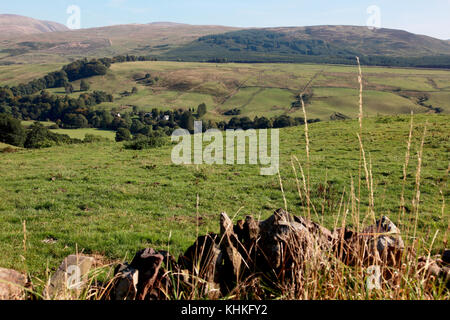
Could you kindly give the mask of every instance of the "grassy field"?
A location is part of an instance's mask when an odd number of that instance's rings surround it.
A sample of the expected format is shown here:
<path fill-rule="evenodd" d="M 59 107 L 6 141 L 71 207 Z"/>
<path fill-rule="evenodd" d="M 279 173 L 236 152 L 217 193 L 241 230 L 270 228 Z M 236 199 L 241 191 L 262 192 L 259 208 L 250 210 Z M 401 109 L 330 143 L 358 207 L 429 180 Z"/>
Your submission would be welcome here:
<path fill-rule="evenodd" d="M 82 129 L 51 129 L 50 131 L 58 134 L 62 134 L 70 136 L 71 138 L 83 140 L 86 135 L 93 135 L 102 137 L 107 138 L 113 141 L 115 140 L 115 131 L 104 130 L 93 128 L 84 128 Z M 35 121 L 22 121 L 21 123 L 24 127 L 28 127 L 32 125 Z M 56 124 L 53 122 L 49 122 L 41 121 L 40 123 L 46 127 L 50 127 Z"/>
<path fill-rule="evenodd" d="M 118 108 L 135 105 L 144 110 L 157 108 L 162 110 L 196 108 L 201 103 L 206 103 L 209 112 L 204 118 L 214 120 L 229 120 L 223 113 L 234 108 L 242 109 L 242 116 L 263 116 L 270 117 L 286 114 L 296 117 L 302 115 L 301 109 L 291 109 L 291 103 L 295 101 L 295 95 L 302 91 L 312 78 L 313 99 L 307 107 L 309 117 L 328 121 L 334 112 L 339 112 L 356 119 L 358 108 L 358 90 L 357 67 L 351 66 L 301 64 L 224 64 L 165 62 L 159 62 L 134 62 L 113 64 L 107 75 L 90 78 L 91 90 L 103 90 L 114 95 L 116 101 L 99 105 L 100 108 Z M 450 113 L 450 70 L 409 69 L 373 67 L 363 67 L 364 78 L 365 112 L 367 116 L 384 115 L 409 114 L 412 110 L 416 113 L 428 113 L 429 109 L 416 103 L 418 96 L 425 94 L 429 97 L 427 104 L 442 108 L 444 113 Z M 0 85 L 12 85 L 25 80 L 30 80 L 49 71 L 58 69 L 60 65 L 29 65 L 0 66 Z M 143 77 L 148 73 L 160 80 L 152 86 L 145 86 L 135 80 Z M 138 87 L 138 93 L 127 97 L 121 97 L 120 92 L 131 91 L 133 87 Z M 54 94 L 65 95 L 63 88 L 49 89 Z M 73 83 L 75 89 L 79 89 L 79 80 Z M 81 92 L 75 92 L 70 96 L 77 97 Z"/>
<path fill-rule="evenodd" d="M 124 150 L 122 143 L 110 143 L 61 146 L 40 150 L 22 150 L 16 153 L 0 154 L 0 223 L 2 230 L 0 237 L 0 267 L 13 268 L 44 278 L 46 269 L 56 269 L 63 257 L 76 251 L 98 255 L 108 261 L 132 256 L 138 250 L 145 247 L 168 249 L 177 255 L 193 243 L 198 233 L 218 232 L 219 214 L 224 211 L 236 219 L 252 214 L 263 219 L 271 215 L 276 208 L 285 207 L 278 176 L 259 176 L 259 166 L 243 165 L 206 165 L 178 166 L 171 163 L 171 146 L 145 151 Z M 372 163 L 376 216 L 387 215 L 401 227 L 405 241 L 411 241 L 412 209 L 411 201 L 415 195 L 417 158 L 425 123 L 429 131 L 425 139 L 421 177 L 421 199 L 418 226 L 420 239 L 429 245 L 437 229 L 440 230 L 434 248 L 444 248 L 443 241 L 449 222 L 448 202 L 443 209 L 443 199 L 449 198 L 448 179 L 450 140 L 450 117 L 446 115 L 417 115 L 414 119 L 413 139 L 406 186 L 406 216 L 399 222 L 399 209 L 403 175 L 403 167 L 409 130 L 409 116 L 375 117 L 364 120 L 363 140 L 367 158 Z M 311 152 L 311 194 L 317 213 L 312 215 L 314 220 L 332 229 L 342 206 L 350 202 L 351 178 L 358 191 L 359 142 L 356 135 L 359 130 L 358 121 L 346 121 L 317 123 L 310 126 Z M 289 211 L 297 215 L 305 214 L 305 203 L 298 195 L 296 179 L 291 166 L 291 156 L 295 154 L 305 167 L 305 139 L 303 127 L 282 129 L 280 145 L 281 165 L 280 170 Z M 361 221 L 365 215 L 368 199 L 364 173 L 361 179 Z M 23 243 L 24 237 L 23 226 L 24 220 L 26 225 L 26 252 Z"/>
<path fill-rule="evenodd" d="M 53 63 L 37 64 L 29 63 L 27 64 L 17 64 L 6 66 L 0 66 L 0 86 L 8 85 L 11 86 L 17 85 L 21 83 L 26 83 L 33 80 L 44 76 L 49 73 L 60 69 L 64 65 L 60 63 Z"/>
<path fill-rule="evenodd" d="M 115 140 L 115 135 L 117 134 L 113 131 L 103 130 L 91 128 L 87 128 L 89 129 L 59 129 L 51 130 L 52 132 L 60 134 L 64 134 L 70 136 L 71 138 L 83 140 L 84 139 L 86 135 L 93 135 L 102 137 L 107 138 L 113 141 Z"/>

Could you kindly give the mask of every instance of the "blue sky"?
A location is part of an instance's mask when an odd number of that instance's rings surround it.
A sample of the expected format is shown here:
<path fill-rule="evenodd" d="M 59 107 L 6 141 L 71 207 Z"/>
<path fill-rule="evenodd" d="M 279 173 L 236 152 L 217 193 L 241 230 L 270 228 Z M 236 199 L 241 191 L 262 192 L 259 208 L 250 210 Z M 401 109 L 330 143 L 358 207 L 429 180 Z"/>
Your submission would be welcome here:
<path fill-rule="evenodd" d="M 138 23 L 146 23 L 158 21 L 167 21 L 194 24 L 209 24 L 248 27 L 296 26 L 332 24 L 357 25 L 365 25 L 369 17 L 367 10 L 368 6 L 377 5 L 381 11 L 381 27 L 407 30 L 414 33 L 423 34 L 443 39 L 450 39 L 450 0 L 378 0 L 360 1 L 338 0 L 279 0 L 275 1 L 263 0 L 229 0 L 223 1 L 209 0 L 53 0 L 18 0 L 14 1 L 0 1 L 0 13 L 8 13 L 24 15 L 39 19 L 55 21 L 65 24 L 69 16 L 66 12 L 69 5 L 78 5 L 81 10 L 81 27 L 85 28 L 119 24 Z"/>

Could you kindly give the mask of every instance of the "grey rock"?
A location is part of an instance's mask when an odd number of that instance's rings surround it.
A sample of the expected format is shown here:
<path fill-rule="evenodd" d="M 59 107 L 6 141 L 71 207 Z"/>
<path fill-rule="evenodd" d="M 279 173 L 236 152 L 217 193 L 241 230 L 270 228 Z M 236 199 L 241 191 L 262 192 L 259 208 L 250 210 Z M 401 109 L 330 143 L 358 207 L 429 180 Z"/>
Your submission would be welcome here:
<path fill-rule="evenodd" d="M 78 298 L 81 292 L 86 285 L 88 273 L 89 273 L 95 261 L 94 258 L 80 255 L 70 255 L 64 259 L 56 272 L 52 277 L 46 291 L 47 299 L 64 300 Z"/>
<path fill-rule="evenodd" d="M 135 300 L 137 296 L 138 289 L 137 288 L 139 276 L 139 271 L 131 267 L 127 264 L 120 264 L 115 271 L 115 282 L 113 286 L 114 290 L 114 300 Z"/>
<path fill-rule="evenodd" d="M 362 238 L 365 240 L 365 244 L 368 251 L 368 255 L 374 259 L 380 259 L 389 265 L 396 265 L 400 262 L 401 256 L 405 247 L 400 231 L 394 223 L 387 217 L 383 216 L 380 220 L 377 221 L 375 225 L 369 227 L 363 230 L 363 234 Z"/>

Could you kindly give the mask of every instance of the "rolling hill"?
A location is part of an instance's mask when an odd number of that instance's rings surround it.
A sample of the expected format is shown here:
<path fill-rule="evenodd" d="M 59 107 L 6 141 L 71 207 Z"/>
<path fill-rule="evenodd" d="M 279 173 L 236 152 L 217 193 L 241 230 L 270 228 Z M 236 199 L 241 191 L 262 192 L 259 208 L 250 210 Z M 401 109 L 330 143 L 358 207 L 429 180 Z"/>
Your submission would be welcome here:
<path fill-rule="evenodd" d="M 165 53 L 167 59 L 180 59 L 190 61 L 214 60 L 219 61 L 250 62 L 313 62 L 346 63 L 353 60 L 355 55 L 362 56 L 365 64 L 393 65 L 406 66 L 450 66 L 450 44 L 446 41 L 436 39 L 399 30 L 383 29 L 370 30 L 366 27 L 350 26 L 316 26 L 310 27 L 275 28 L 241 30 L 227 33 L 202 37 L 188 44 Z"/>
<path fill-rule="evenodd" d="M 7 39 L 13 37 L 28 35 L 33 34 L 40 34 L 44 33 L 55 32 L 68 31 L 69 29 L 65 26 L 61 24 L 55 22 L 38 20 L 31 18 L 23 16 L 10 14 L 0 14 L 0 39 Z"/>
<path fill-rule="evenodd" d="M 219 26 L 199 26 L 166 22 L 155 22 L 157 23 L 119 25 L 97 28 L 83 29 L 39 34 L 32 34 L 21 36 L 19 40 L 12 37 L 0 41 L 0 60 L 16 63 L 59 61 L 63 58 L 65 62 L 72 58 L 88 57 L 101 57 L 125 54 L 144 55 L 157 55 L 172 49 L 191 42 L 202 36 L 213 34 L 218 34 L 238 30 L 238 28 Z"/>

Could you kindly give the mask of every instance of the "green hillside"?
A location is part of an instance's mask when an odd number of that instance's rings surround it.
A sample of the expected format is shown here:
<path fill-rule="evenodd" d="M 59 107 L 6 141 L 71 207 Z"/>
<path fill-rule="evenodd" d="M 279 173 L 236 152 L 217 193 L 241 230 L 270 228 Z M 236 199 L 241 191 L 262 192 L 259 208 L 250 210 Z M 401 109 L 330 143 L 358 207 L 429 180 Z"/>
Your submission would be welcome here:
<path fill-rule="evenodd" d="M 266 62 L 296 62 L 354 64 L 354 56 L 360 56 L 364 65 L 377 65 L 415 67 L 422 66 L 450 68 L 450 46 L 447 42 L 429 37 L 412 34 L 404 31 L 387 29 L 370 30 L 366 27 L 340 26 L 318 26 L 316 27 L 303 27 L 254 29 L 233 31 L 221 34 L 203 36 L 195 41 L 171 50 L 162 55 L 162 58 L 174 60 L 197 61 Z"/>
<path fill-rule="evenodd" d="M 204 119 L 219 120 L 229 120 L 232 116 L 223 115 L 228 111 L 236 108 L 241 110 L 240 116 L 253 118 L 257 116 L 273 117 L 285 114 L 294 117 L 302 117 L 302 111 L 298 108 L 291 108 L 296 97 L 313 77 L 311 102 L 307 106 L 309 117 L 328 121 L 333 113 L 339 112 L 354 119 L 358 114 L 359 86 L 357 79 L 357 68 L 349 66 L 303 64 L 231 64 L 160 62 L 133 62 L 113 64 L 106 75 L 89 78 L 90 91 L 101 90 L 114 95 L 114 102 L 103 103 L 97 108 L 118 109 L 128 113 L 133 105 L 150 112 L 154 107 L 162 110 L 196 108 L 200 103 L 205 103 L 209 109 Z M 408 69 L 373 67 L 363 67 L 365 111 L 367 115 L 387 114 L 385 115 L 436 112 L 429 108 L 441 108 L 443 113 L 450 113 L 450 72 L 445 70 Z M 142 79 L 147 74 L 159 79 L 151 85 L 135 79 Z M 53 94 L 65 95 L 64 87 L 47 90 Z M 131 92 L 133 87 L 138 87 L 138 93 L 126 96 L 120 94 L 125 91 Z M 418 98 L 426 94 L 428 100 L 422 106 L 418 102 Z M 24 74 L 33 73 L 34 67 L 30 65 L 30 70 L 22 69 Z M 79 88 L 79 81 L 74 81 L 73 85 L 75 89 Z M 74 92 L 71 96 L 76 98 L 81 92 Z"/>
<path fill-rule="evenodd" d="M 61 146 L 32 151 L 23 150 L 16 153 L 0 154 L 0 223 L 3 229 L 0 235 L 1 267 L 12 267 L 45 277 L 45 267 L 56 268 L 63 257 L 76 251 L 97 255 L 106 260 L 128 258 L 137 250 L 146 247 L 168 249 L 177 255 L 195 240 L 198 226 L 201 234 L 217 230 L 218 214 L 224 211 L 237 218 L 252 214 L 263 219 L 272 214 L 275 209 L 284 207 L 283 196 L 277 176 L 259 176 L 259 166 L 245 165 L 221 165 L 175 166 L 171 160 L 171 146 L 145 151 L 124 150 L 122 143 L 102 143 Z M 359 145 L 356 134 L 359 130 L 358 121 L 340 121 L 312 124 L 309 129 L 311 144 L 311 196 L 318 215 L 313 212 L 313 219 L 333 229 L 343 198 L 345 203 L 350 202 L 351 178 L 358 190 Z M 450 119 L 448 115 L 419 115 L 414 118 L 413 140 L 406 184 L 406 216 L 399 225 L 403 231 L 407 232 L 412 209 L 411 201 L 415 193 L 417 157 L 425 122 L 429 131 L 425 140 L 421 178 L 421 200 L 418 228 L 426 243 L 430 242 L 436 230 L 441 230 L 434 246 L 440 249 L 448 224 L 448 209 L 442 211 L 443 197 L 449 202 L 448 173 Z M 375 117 L 364 120 L 363 140 L 367 158 L 372 165 L 376 216 L 387 215 L 397 224 L 403 175 L 402 170 L 405 157 L 409 128 L 409 116 L 394 117 Z M 299 197 L 296 180 L 291 164 L 291 155 L 297 156 L 306 170 L 304 127 L 282 129 L 280 144 L 281 165 L 280 170 L 289 211 L 297 215 L 305 214 L 305 202 Z M 364 173 L 362 177 L 361 220 L 365 215 L 368 199 Z M 27 252 L 23 252 L 23 221 L 26 221 Z M 355 223 L 349 212 L 347 223 Z"/>

